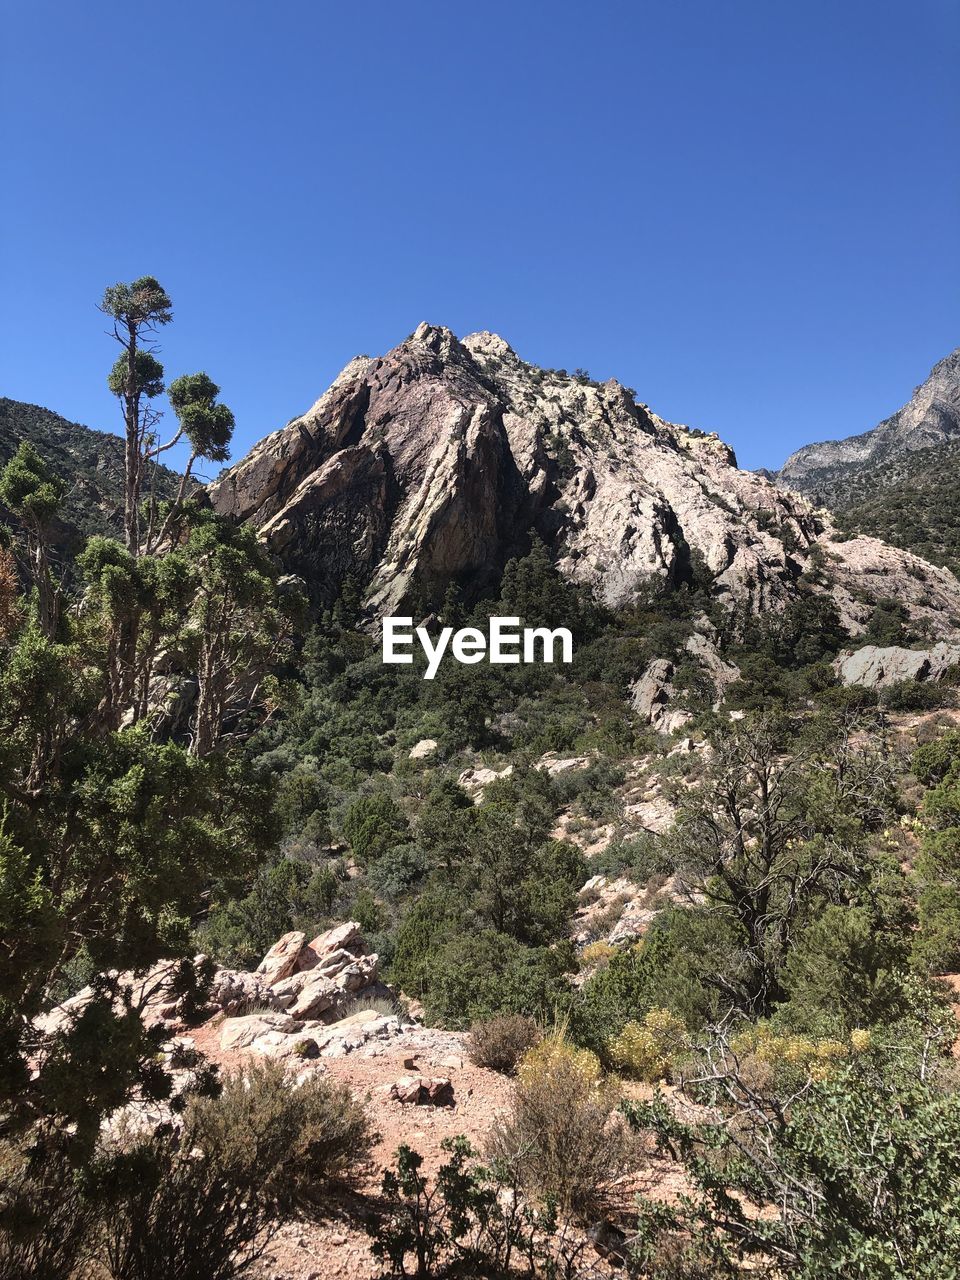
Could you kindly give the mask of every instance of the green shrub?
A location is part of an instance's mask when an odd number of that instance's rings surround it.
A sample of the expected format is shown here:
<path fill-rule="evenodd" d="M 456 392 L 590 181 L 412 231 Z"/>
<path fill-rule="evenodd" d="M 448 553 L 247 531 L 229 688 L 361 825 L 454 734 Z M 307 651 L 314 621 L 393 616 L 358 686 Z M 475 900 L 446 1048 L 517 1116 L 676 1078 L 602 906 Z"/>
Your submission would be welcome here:
<path fill-rule="evenodd" d="M 315 1074 L 297 1088 L 286 1081 L 282 1065 L 266 1062 L 227 1078 L 220 1098 L 194 1100 L 185 1112 L 182 1132 L 163 1128 L 154 1136 L 122 1138 L 103 1163 L 105 1202 L 111 1207 L 103 1222 L 100 1249 L 111 1280 L 233 1280 L 262 1252 L 278 1222 L 299 1205 L 321 1201 L 334 1181 L 347 1175 L 367 1154 L 374 1137 L 368 1118 L 347 1088 Z"/>
<path fill-rule="evenodd" d="M 389 850 L 409 839 L 409 825 L 403 811 L 393 798 L 382 791 L 370 795 L 360 796 L 349 805 L 342 823 L 343 833 L 360 864 L 372 863 Z"/>
<path fill-rule="evenodd" d="M 571 1249 L 557 1248 L 555 1215 L 549 1211 L 542 1213 L 523 1203 L 502 1169 L 482 1166 L 465 1137 L 447 1138 L 440 1144 L 447 1158 L 441 1165 L 431 1187 L 422 1171 L 423 1157 L 405 1144 L 397 1150 L 394 1167 L 386 1170 L 381 1187 L 386 1211 L 365 1225 L 373 1238 L 372 1253 L 385 1265 L 384 1276 L 426 1279 L 443 1276 L 505 1277 L 519 1275 L 554 1277 L 579 1275 L 572 1266 L 584 1250 L 582 1241 Z"/>
<path fill-rule="evenodd" d="M 453 1028 L 468 1026 L 475 1021 L 487 1019 L 501 1013 L 522 1013 L 546 1020 L 568 1004 L 570 991 L 565 975 L 576 967 L 573 952 L 569 944 L 552 947 L 528 947 L 509 936 L 489 930 L 452 937 L 430 956 L 427 981 L 422 996 L 428 1019 Z"/>
<path fill-rule="evenodd" d="M 571 1008 L 571 1025 L 576 1040 L 593 1050 L 612 1066 L 607 1047 L 629 1021 L 641 1021 L 652 1008 L 665 1008 L 676 1014 L 689 1029 L 703 1024 L 713 1011 L 716 995 L 707 984 L 711 973 L 720 972 L 736 949 L 735 942 L 723 922 L 698 909 L 666 908 L 639 944 L 620 949 L 585 982 Z"/>
<path fill-rule="evenodd" d="M 555 1204 L 562 1214 L 588 1215 L 599 1207 L 611 1180 L 623 1172 L 629 1164 L 630 1142 L 614 1114 L 620 1100 L 615 1084 L 602 1078 L 597 1057 L 568 1043 L 561 1035 L 553 1035 L 528 1053 L 522 1062 L 510 1112 L 495 1124 L 489 1140 L 489 1152 L 500 1165 L 513 1171 L 519 1186 L 542 1202 Z"/>
<path fill-rule="evenodd" d="M 954 699 L 955 691 L 951 688 L 938 683 L 908 679 L 889 686 L 883 692 L 880 699 L 881 705 L 892 711 L 918 711 L 935 709 L 950 705 Z"/>
<path fill-rule="evenodd" d="M 745 1268 L 806 1280 L 938 1280 L 955 1274 L 960 1236 L 960 1094 L 948 1086 L 930 1035 L 947 1046 L 957 1028 L 902 1025 L 882 1046 L 861 1031 L 848 1046 L 759 1033 L 758 1047 L 780 1061 L 792 1057 L 798 1070 L 759 1075 L 739 1050 L 715 1043 L 701 1072 L 684 1089 L 700 1107 L 698 1119 L 688 1122 L 661 1096 L 649 1104 L 626 1106 L 633 1125 L 654 1137 L 660 1151 L 681 1164 L 692 1193 L 675 1203 L 641 1200 L 635 1264 L 642 1275 L 651 1275 L 662 1247 L 680 1241 L 709 1260 L 710 1268 L 692 1274 L 741 1275 Z"/>
<path fill-rule="evenodd" d="M 296 1087 L 287 1080 L 282 1065 L 268 1060 L 228 1077 L 219 1099 L 196 1099 L 186 1116 L 185 1131 L 192 1143 L 225 1170 L 235 1170 L 238 1182 L 248 1177 L 264 1196 L 282 1209 L 321 1198 L 329 1186 L 365 1159 L 375 1138 L 371 1122 L 348 1088 L 316 1072 Z"/>

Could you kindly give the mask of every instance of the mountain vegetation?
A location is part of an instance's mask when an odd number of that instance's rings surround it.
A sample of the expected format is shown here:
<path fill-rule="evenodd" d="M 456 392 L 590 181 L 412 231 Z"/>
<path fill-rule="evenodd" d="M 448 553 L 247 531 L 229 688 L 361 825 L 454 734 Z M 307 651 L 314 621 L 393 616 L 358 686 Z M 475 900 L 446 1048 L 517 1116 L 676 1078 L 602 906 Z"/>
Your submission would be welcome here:
<path fill-rule="evenodd" d="M 216 1280 L 261 1273 L 284 1221 L 305 1232 L 326 1214 L 371 1236 L 366 1260 L 379 1276 L 596 1277 L 612 1264 L 626 1276 L 896 1279 L 949 1276 L 957 1255 L 960 1110 L 950 978 L 960 970 L 960 720 L 956 680 L 875 689 L 841 684 L 834 659 L 853 642 L 917 644 L 956 632 L 954 579 L 892 547 L 852 544 L 805 504 L 737 471 L 724 446 L 655 420 L 625 390 L 526 366 L 490 334 L 464 346 L 429 328 L 374 368 L 362 361 L 292 433 L 269 440 L 207 493 L 183 481 L 150 487 L 168 443 L 186 438 L 195 458 L 226 458 L 233 418 L 205 371 L 166 380 L 155 341 L 173 306 L 158 280 L 148 276 L 105 292 L 122 351 L 107 377 L 123 413 L 109 530 L 89 528 L 66 565 L 55 547 L 72 489 L 59 464 L 74 443 L 20 437 L 0 473 L 0 497 L 11 523 L 0 566 L 0 1280 Z M 404 1026 L 453 1039 L 497 1096 L 480 1146 L 450 1132 L 431 1164 L 410 1140 L 382 1157 L 375 1140 L 390 1111 L 457 1102 L 449 1078 L 380 1079 L 375 1108 L 331 1068 L 366 1043 L 374 1063 L 405 1055 Z M 507 616 L 574 634 L 571 664 L 461 665 L 384 665 L 373 623 L 384 603 L 410 608 L 431 632 Z M 623 489 L 630 440 L 647 464 L 645 487 Z M 372 412 L 379 394 L 405 397 L 402 422 Z M 166 393 L 178 425 L 161 441 L 155 407 Z M 534 427 L 514 422 L 523 392 Z M 423 431 L 438 451 L 424 474 Z M 455 401 L 449 437 L 433 429 Z"/>
<path fill-rule="evenodd" d="M 934 564 L 944 566 L 960 577 L 960 447 L 952 444 L 923 449 L 908 455 L 886 470 L 881 483 L 872 472 L 852 479 L 844 499 L 836 504 L 835 510 L 840 527 L 854 535 L 867 534 L 910 551 Z"/>
<path fill-rule="evenodd" d="M 0 397 L 0 464 L 9 462 L 23 442 L 31 445 L 66 486 L 53 534 L 55 548 L 68 556 L 76 553 L 85 538 L 95 534 L 114 537 L 122 527 L 124 472 L 123 441 L 117 436 L 78 425 L 47 409 Z M 181 477 L 160 463 L 152 471 L 152 483 L 160 499 L 169 499 L 176 493 Z"/>

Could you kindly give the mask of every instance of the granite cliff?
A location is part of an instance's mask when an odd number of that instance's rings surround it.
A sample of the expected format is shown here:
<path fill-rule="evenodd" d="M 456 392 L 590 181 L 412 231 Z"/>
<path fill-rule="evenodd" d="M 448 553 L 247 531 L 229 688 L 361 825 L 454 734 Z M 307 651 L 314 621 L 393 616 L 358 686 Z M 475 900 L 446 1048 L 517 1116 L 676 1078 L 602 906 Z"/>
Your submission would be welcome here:
<path fill-rule="evenodd" d="M 494 583 L 507 557 L 525 548 L 533 531 L 550 544 L 562 572 L 613 605 L 623 604 L 653 578 L 672 585 L 705 581 L 718 604 L 754 614 L 784 608 L 803 587 L 832 596 L 850 633 L 857 634 L 877 599 L 894 598 L 934 637 L 960 631 L 960 583 L 944 570 L 870 537 L 839 539 L 829 517 L 761 475 L 738 469 L 733 451 L 714 435 L 665 422 L 614 379 L 600 384 L 582 375 L 540 368 L 523 361 L 501 337 L 483 331 L 458 340 L 450 330 L 424 324 L 385 356 L 354 358 L 310 410 L 267 437 L 210 488 L 214 508 L 253 525 L 287 570 L 300 575 L 320 603 L 333 600 L 348 573 L 362 582 L 370 617 L 400 612 L 406 602 L 438 599 L 451 579 L 475 590 Z"/>

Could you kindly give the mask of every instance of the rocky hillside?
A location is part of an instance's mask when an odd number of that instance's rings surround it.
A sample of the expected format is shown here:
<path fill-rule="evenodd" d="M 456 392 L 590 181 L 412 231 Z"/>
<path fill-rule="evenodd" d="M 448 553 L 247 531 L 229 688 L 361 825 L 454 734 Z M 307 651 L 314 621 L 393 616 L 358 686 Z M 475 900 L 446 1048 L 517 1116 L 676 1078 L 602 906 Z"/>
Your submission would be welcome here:
<path fill-rule="evenodd" d="M 124 448 L 121 437 L 72 422 L 43 407 L 0 397 L 0 465 L 5 464 L 24 440 L 32 444 L 54 471 L 69 483 L 64 506 L 64 524 L 58 539 L 62 550 L 69 550 L 78 535 L 104 534 L 117 537 L 122 531 Z M 165 466 L 157 469 L 159 490 L 165 496 L 174 496 L 180 478 Z"/>
<path fill-rule="evenodd" d="M 911 472 L 911 457 L 919 451 L 935 450 L 960 443 L 960 347 L 935 365 L 929 376 L 916 390 L 907 404 L 871 430 L 845 439 L 811 444 L 794 452 L 774 478 L 781 484 L 797 490 L 834 510 L 871 498 L 878 487 L 898 484 Z M 955 449 L 950 455 L 955 468 L 957 455 Z"/>
<path fill-rule="evenodd" d="M 872 473 L 853 481 L 847 498 L 839 498 L 835 509 L 840 526 L 855 534 L 867 534 L 911 551 L 936 564 L 946 566 L 960 578 L 960 443 L 952 443 L 921 450 L 897 461 L 895 467 L 889 467 L 881 483 L 870 483 Z"/>
<path fill-rule="evenodd" d="M 533 530 L 551 546 L 562 572 L 613 606 L 628 602 L 649 581 L 706 584 L 718 604 L 756 614 L 785 607 L 803 586 L 834 598 L 846 626 L 856 634 L 877 599 L 896 597 L 934 635 L 960 627 L 960 587 L 952 575 L 869 537 L 834 541 L 834 527 L 805 500 L 738 466 L 732 450 L 714 435 L 665 422 L 614 379 L 604 383 L 528 364 L 500 337 L 484 331 L 459 340 L 448 329 L 423 325 L 384 357 L 354 359 L 310 410 L 261 442 L 209 490 L 215 508 L 252 524 L 289 570 L 302 575 L 319 601 L 332 601 L 348 573 L 364 584 L 370 615 L 397 613 L 404 604 L 437 601 L 451 579 L 476 592 L 494 583 L 506 559 L 526 546 Z"/>

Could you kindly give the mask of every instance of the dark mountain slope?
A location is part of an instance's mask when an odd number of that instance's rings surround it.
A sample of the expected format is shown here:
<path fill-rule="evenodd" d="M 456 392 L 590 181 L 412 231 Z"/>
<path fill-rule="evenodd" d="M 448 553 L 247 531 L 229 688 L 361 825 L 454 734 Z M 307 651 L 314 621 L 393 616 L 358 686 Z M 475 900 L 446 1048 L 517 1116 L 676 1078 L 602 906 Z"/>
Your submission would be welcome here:
<path fill-rule="evenodd" d="M 851 484 L 847 500 L 838 502 L 835 511 L 841 528 L 855 534 L 868 534 L 921 556 L 935 564 L 947 566 L 960 578 L 960 443 L 917 451 L 900 460 L 885 484 L 872 484 L 864 477 Z"/>
<path fill-rule="evenodd" d="M 23 441 L 27 441 L 69 485 L 64 506 L 64 524 L 58 539 L 62 550 L 70 550 L 78 535 L 87 536 L 97 533 L 116 537 L 122 533 L 124 446 L 121 437 L 72 422 L 46 408 L 2 397 L 0 401 L 0 465 L 5 464 Z M 161 496 L 174 496 L 180 478 L 171 469 L 160 467 L 157 474 L 157 487 Z"/>

